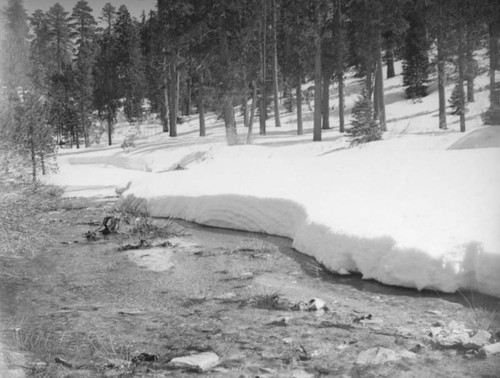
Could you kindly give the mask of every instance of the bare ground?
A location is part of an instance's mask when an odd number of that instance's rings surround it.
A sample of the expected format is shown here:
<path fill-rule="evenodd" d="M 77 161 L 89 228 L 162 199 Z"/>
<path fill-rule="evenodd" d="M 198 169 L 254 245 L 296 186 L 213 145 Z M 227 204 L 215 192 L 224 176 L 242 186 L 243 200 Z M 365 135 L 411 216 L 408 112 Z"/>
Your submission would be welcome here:
<path fill-rule="evenodd" d="M 500 372 L 500 358 L 496 354 L 485 359 L 462 348 L 443 348 L 436 345 L 429 332 L 433 325 L 463 322 L 472 329 L 488 328 L 494 335 L 500 328 L 496 299 L 476 295 L 448 295 L 389 287 L 354 276 L 342 277 L 325 272 L 316 262 L 292 250 L 289 240 L 269 236 L 205 228 L 181 222 L 175 222 L 175 236 L 160 250 L 119 251 L 119 247 L 132 241 L 125 235 L 115 235 L 88 242 L 82 235 L 95 227 L 88 224 L 101 220 L 110 210 L 113 201 L 70 199 L 59 203 L 56 210 L 37 214 L 37 223 L 55 240 L 32 256 L 0 257 L 0 297 L 3 341 L 16 358 L 6 360 L 11 372 L 22 367 L 27 376 L 41 377 L 261 377 L 497 377 Z M 211 351 L 221 358 L 218 365 L 205 372 L 174 368 L 169 363 L 171 358 Z M 359 353 L 374 347 L 392 349 L 399 356 L 396 361 L 375 365 L 356 364 Z M 304 304 L 313 298 L 319 298 L 326 303 L 327 311 L 307 311 Z"/>

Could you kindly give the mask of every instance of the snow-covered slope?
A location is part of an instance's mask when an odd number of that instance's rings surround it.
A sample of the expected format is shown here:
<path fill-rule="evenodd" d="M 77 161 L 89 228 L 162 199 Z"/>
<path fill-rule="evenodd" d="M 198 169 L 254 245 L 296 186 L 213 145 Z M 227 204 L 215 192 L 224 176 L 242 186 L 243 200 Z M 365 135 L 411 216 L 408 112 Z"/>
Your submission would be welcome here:
<path fill-rule="evenodd" d="M 424 289 L 429 288 L 450 292 L 462 288 L 471 288 L 500 297 L 500 151 L 495 141 L 500 129 L 482 129 L 479 115 L 487 105 L 487 93 L 484 88 L 476 93 L 477 102 L 469 106 L 468 129 L 475 130 L 472 142 L 458 142 L 465 135 L 458 132 L 457 117 L 449 117 L 449 131 L 437 129 L 437 94 L 433 93 L 417 105 L 404 99 L 398 77 L 385 83 L 389 132 L 383 136 L 386 140 L 348 149 L 346 139 L 335 129 L 323 132 L 323 142 L 311 143 L 311 114 L 304 114 L 306 135 L 295 136 L 295 115 L 282 114 L 282 129 L 275 129 L 270 119 L 267 137 L 256 136 L 253 145 L 225 146 L 222 124 L 214 118 L 208 120 L 208 137 L 198 138 L 196 118 L 180 126 L 178 139 L 153 131 L 155 124 L 148 127 L 148 137 L 138 141 L 136 148 L 127 153 L 118 147 L 93 149 L 81 152 L 66 151 L 60 155 L 61 172 L 51 179 L 53 183 L 68 186 L 68 193 L 95 195 L 131 183 L 125 193 L 147 198 L 155 216 L 172 216 L 209 225 L 275 234 L 292 238 L 296 249 L 314 257 L 330 269 L 337 272 L 356 271 L 384 283 Z M 347 102 L 353 103 L 357 85 L 352 81 L 347 87 Z M 331 124 L 338 124 L 334 113 Z M 447 149 L 454 145 L 459 149 Z"/>

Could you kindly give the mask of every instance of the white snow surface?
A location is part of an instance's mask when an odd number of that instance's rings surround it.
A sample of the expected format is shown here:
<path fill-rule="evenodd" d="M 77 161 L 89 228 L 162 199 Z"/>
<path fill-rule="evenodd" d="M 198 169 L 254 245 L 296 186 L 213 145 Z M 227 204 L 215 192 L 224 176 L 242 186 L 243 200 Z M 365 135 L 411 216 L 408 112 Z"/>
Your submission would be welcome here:
<path fill-rule="evenodd" d="M 179 138 L 170 138 L 159 131 L 160 125 L 144 125 L 148 136 L 138 141 L 136 148 L 127 153 L 117 147 L 93 148 L 82 151 L 63 151 L 59 156 L 60 172 L 49 181 L 67 187 L 67 195 L 111 194 L 115 188 L 129 188 L 122 194 L 147 198 L 154 216 L 179 218 L 206 225 L 273 234 L 291 238 L 296 249 L 315 258 L 330 270 L 338 272 L 360 272 L 365 279 L 374 279 L 387 284 L 452 292 L 461 289 L 474 289 L 500 298 L 500 148 L 446 149 L 465 135 L 458 132 L 457 117 L 448 116 L 450 130 L 437 130 L 437 94 L 433 93 L 416 106 L 394 91 L 394 101 L 387 104 L 388 130 L 383 140 L 354 148 L 346 148 L 346 138 L 335 129 L 323 132 L 323 142 L 311 142 L 311 121 L 305 124 L 306 136 L 294 136 L 295 120 L 292 115 L 282 114 L 282 129 L 275 129 L 272 120 L 268 122 L 269 136 L 255 136 L 253 145 L 225 146 L 222 124 L 213 117 L 207 120 L 208 137 L 197 137 L 197 120 L 195 116 L 179 127 Z M 487 102 L 487 91 L 476 92 L 476 103 L 469 108 L 468 130 L 481 130 L 479 116 Z M 391 86 L 402 92 L 398 81 L 388 81 L 386 96 L 391 96 Z M 337 123 L 336 112 L 332 117 L 332 125 Z M 310 115 L 304 106 L 306 122 Z M 246 131 L 239 125 L 239 134 Z"/>

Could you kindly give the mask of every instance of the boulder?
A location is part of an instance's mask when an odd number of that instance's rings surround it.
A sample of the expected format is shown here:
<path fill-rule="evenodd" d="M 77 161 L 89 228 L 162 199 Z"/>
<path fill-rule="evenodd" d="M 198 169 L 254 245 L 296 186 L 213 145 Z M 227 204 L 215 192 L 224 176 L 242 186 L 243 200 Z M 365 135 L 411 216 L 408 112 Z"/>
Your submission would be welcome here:
<path fill-rule="evenodd" d="M 387 362 L 396 361 L 401 359 L 400 355 L 394 351 L 390 349 L 381 347 L 376 347 L 361 352 L 357 357 L 356 364 L 363 365 L 376 365 L 383 364 Z"/>
<path fill-rule="evenodd" d="M 214 367 L 219 364 L 220 360 L 216 354 L 212 352 L 207 352 L 183 357 L 174 358 L 166 365 L 172 368 L 183 368 L 192 369 L 198 371 L 206 371 Z"/>
<path fill-rule="evenodd" d="M 488 332 L 484 330 L 479 330 L 476 334 L 469 339 L 463 346 L 467 349 L 473 349 L 477 350 L 489 344 L 489 340 L 490 340 L 492 335 Z"/>

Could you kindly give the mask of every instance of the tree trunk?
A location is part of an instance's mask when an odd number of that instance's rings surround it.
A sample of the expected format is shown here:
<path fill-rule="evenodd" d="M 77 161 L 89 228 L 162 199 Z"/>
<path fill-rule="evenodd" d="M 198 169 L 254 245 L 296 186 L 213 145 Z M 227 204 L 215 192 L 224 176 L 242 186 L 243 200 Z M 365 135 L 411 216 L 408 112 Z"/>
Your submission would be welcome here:
<path fill-rule="evenodd" d="M 380 33 L 377 37 L 377 65 L 376 70 L 377 92 L 375 95 L 378 100 L 378 117 L 381 131 L 387 131 L 386 118 L 385 105 L 383 75 L 382 47 L 381 44 L 381 37 Z"/>
<path fill-rule="evenodd" d="M 387 79 L 395 77 L 394 58 L 394 50 L 391 46 L 386 52 L 386 56 L 385 54 L 386 59 L 387 69 Z"/>
<path fill-rule="evenodd" d="M 203 76 L 201 73 L 200 78 L 200 83 L 198 104 L 199 120 L 199 135 L 202 137 L 206 136 L 205 114 L 204 97 L 204 83 Z"/>
<path fill-rule="evenodd" d="M 169 120 L 168 103 L 169 105 L 168 96 L 169 98 L 168 91 L 168 68 L 166 60 L 167 59 L 165 53 L 163 53 L 162 76 L 162 86 L 161 91 L 162 93 L 160 97 L 160 114 L 162 126 L 162 132 L 169 132 Z"/>
<path fill-rule="evenodd" d="M 192 114 L 191 98 L 192 94 L 192 78 L 193 77 L 189 76 L 186 83 L 187 87 L 186 102 L 186 115 L 189 116 Z"/>
<path fill-rule="evenodd" d="M 323 77 L 323 81 L 322 108 L 322 114 L 323 118 L 322 122 L 322 126 L 323 130 L 330 129 L 330 124 L 329 120 L 330 114 L 329 99 L 330 79 L 330 75 L 326 73 Z"/>
<path fill-rule="evenodd" d="M 465 68 L 466 64 L 465 49 L 465 40 L 463 21 L 459 20 L 458 35 L 459 40 L 458 45 L 458 78 L 459 100 L 460 129 L 460 132 L 466 132 L 465 115 L 465 95 L 464 88 Z"/>
<path fill-rule="evenodd" d="M 494 108 L 499 104 L 499 100 L 496 89 L 496 71 L 498 63 L 498 36 L 499 24 L 492 22 L 489 26 L 489 42 L 490 64 L 489 70 L 490 82 L 490 108 Z"/>
<path fill-rule="evenodd" d="M 243 116 L 243 123 L 245 128 L 249 127 L 248 126 L 249 118 L 249 114 L 247 100 L 245 97 L 242 102 L 241 108 Z"/>
<path fill-rule="evenodd" d="M 473 52 L 474 48 L 473 32 L 468 30 L 467 34 L 466 51 L 466 68 L 467 90 L 467 102 L 475 102 L 474 95 L 474 79 L 475 73 Z"/>
<path fill-rule="evenodd" d="M 75 132 L 76 146 L 78 150 L 80 147 L 79 138 L 80 140 L 79 132 L 79 128 L 77 124 L 73 127 L 75 127 Z"/>
<path fill-rule="evenodd" d="M 446 76 L 445 69 L 446 57 L 444 52 L 443 39 L 444 38 L 442 30 L 440 26 L 437 37 L 437 60 L 438 82 L 439 108 L 439 128 L 444 130 L 447 129 L 446 104 L 446 95 L 445 91 L 446 83 Z"/>
<path fill-rule="evenodd" d="M 177 98 L 178 97 L 177 90 L 177 86 L 178 76 L 176 66 L 176 61 L 170 67 L 169 95 L 169 109 L 170 127 L 170 131 L 169 133 L 170 137 L 177 137 L 177 103 L 178 103 Z"/>
<path fill-rule="evenodd" d="M 262 77 L 261 86 L 261 97 L 259 102 L 260 128 L 260 135 L 266 135 L 267 104 L 266 82 L 267 80 L 266 76 L 267 66 L 267 53 L 266 49 L 267 39 L 267 5 L 266 7 L 267 1 L 263 0 L 262 3 L 263 13 L 261 27 L 261 79 Z"/>
<path fill-rule="evenodd" d="M 322 116 L 321 106 L 322 84 L 322 68 L 321 66 L 322 62 L 321 26 L 319 6 L 318 2 L 314 2 L 315 31 L 314 40 L 315 55 L 314 58 L 314 108 L 313 141 L 321 141 L 322 137 L 322 130 L 321 126 Z"/>
<path fill-rule="evenodd" d="M 297 78 L 296 90 L 297 112 L 297 134 L 299 135 L 303 135 L 303 130 L 302 109 L 302 89 L 301 91 L 302 81 L 300 73 Z"/>
<path fill-rule="evenodd" d="M 113 118 L 110 110 L 108 108 L 106 119 L 107 123 L 108 141 L 108 145 L 111 146 L 112 144 L 112 128 Z"/>
<path fill-rule="evenodd" d="M 257 102 L 257 85 L 255 81 L 256 80 L 252 81 L 252 101 L 249 120 L 248 125 L 247 139 L 247 143 L 251 143 L 252 140 L 253 124 Z"/>
<path fill-rule="evenodd" d="M 273 12 L 273 35 L 272 33 L 273 40 L 273 68 L 272 72 L 273 76 L 274 105 L 275 127 L 281 127 L 280 117 L 279 110 L 279 98 L 278 75 L 278 62 L 277 39 L 277 17 L 276 0 L 272 0 Z"/>
<path fill-rule="evenodd" d="M 33 182 L 35 182 L 37 178 L 36 157 L 35 145 L 34 136 L 34 126 L 32 122 L 33 121 L 29 121 L 29 130 L 28 128 L 29 136 L 29 142 L 31 158 L 32 170 L 32 178 Z M 33 117 L 33 114 L 29 115 Z"/>
<path fill-rule="evenodd" d="M 42 175 L 46 176 L 45 156 L 45 155 L 43 151 L 39 153 L 41 165 L 42 172 Z"/>
<path fill-rule="evenodd" d="M 226 132 L 226 138 L 228 145 L 232 146 L 238 144 L 238 137 L 236 127 L 234 120 L 235 119 L 232 98 L 227 95 L 224 100 L 224 117 Z"/>
<path fill-rule="evenodd" d="M 345 130 L 344 107 L 344 77 L 343 66 L 344 62 L 343 51 L 343 46 L 344 42 L 343 40 L 342 17 L 342 0 L 337 0 L 337 24 L 338 22 L 337 41 L 338 48 L 337 55 L 337 76 L 338 80 L 339 110 L 339 130 L 342 134 Z"/>

